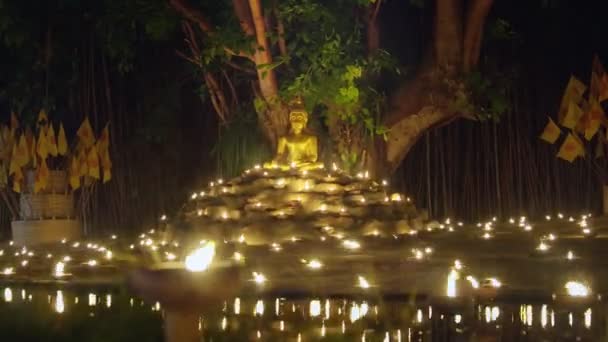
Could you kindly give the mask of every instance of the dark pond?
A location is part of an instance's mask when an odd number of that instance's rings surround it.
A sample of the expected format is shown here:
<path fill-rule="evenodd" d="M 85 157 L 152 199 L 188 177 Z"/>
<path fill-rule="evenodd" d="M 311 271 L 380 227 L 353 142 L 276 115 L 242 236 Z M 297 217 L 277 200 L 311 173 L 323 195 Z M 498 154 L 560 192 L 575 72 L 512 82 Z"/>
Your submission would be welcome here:
<path fill-rule="evenodd" d="M 445 302 L 432 304 L 426 301 L 318 298 L 298 299 L 270 298 L 233 298 L 219 308 L 201 314 L 199 325 L 206 341 L 245 341 L 254 340 L 277 341 L 312 341 L 316 340 L 335 341 L 604 341 L 606 337 L 606 308 L 603 302 L 595 300 L 586 304 L 569 302 L 498 302 L 479 304 L 471 299 L 457 303 Z M 93 291 L 52 287 L 4 287 L 0 287 L 0 334 L 2 341 L 162 341 L 163 309 L 158 303 L 147 303 L 119 289 L 97 290 Z"/>

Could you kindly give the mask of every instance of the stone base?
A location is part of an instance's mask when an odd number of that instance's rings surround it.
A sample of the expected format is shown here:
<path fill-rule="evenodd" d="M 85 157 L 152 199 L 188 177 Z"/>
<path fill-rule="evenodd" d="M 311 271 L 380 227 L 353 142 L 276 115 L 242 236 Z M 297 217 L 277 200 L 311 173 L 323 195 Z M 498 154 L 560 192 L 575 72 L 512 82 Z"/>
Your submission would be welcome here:
<path fill-rule="evenodd" d="M 82 230 L 80 221 L 72 219 L 48 219 L 46 220 L 38 220 L 16 221 L 11 221 L 12 235 L 12 240 L 17 245 L 32 245 L 58 242 L 65 238 L 71 240 L 80 238 Z"/>

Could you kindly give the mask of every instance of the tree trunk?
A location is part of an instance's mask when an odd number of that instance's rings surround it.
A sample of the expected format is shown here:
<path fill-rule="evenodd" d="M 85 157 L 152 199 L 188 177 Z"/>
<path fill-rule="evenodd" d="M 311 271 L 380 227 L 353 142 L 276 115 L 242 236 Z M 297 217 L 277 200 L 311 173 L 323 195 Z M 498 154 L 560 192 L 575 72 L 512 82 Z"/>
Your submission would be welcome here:
<path fill-rule="evenodd" d="M 412 147 L 425 132 L 436 127 L 444 125 L 462 116 L 469 116 L 473 113 L 460 113 L 455 111 L 452 105 L 458 96 L 466 96 L 466 90 L 459 78 L 461 73 L 468 71 L 478 64 L 484 22 L 494 0 L 471 0 L 464 29 L 462 19 L 464 15 L 461 0 L 436 0 L 436 10 L 434 34 L 434 42 L 426 60 L 422 65 L 414 78 L 399 89 L 392 98 L 389 111 L 385 117 L 384 123 L 390 130 L 383 150 L 384 158 L 382 169 L 389 174 L 395 171 Z"/>

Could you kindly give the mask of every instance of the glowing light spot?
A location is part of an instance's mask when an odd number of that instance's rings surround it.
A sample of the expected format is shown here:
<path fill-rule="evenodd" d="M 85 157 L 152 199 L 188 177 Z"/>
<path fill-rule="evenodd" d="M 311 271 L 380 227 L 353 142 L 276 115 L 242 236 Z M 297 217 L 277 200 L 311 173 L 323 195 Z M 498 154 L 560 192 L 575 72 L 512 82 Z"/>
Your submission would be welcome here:
<path fill-rule="evenodd" d="M 451 270 L 448 276 L 447 281 L 447 287 L 446 294 L 447 296 L 452 298 L 456 297 L 456 281 L 458 280 L 459 276 L 458 272 L 455 270 Z"/>
<path fill-rule="evenodd" d="M 186 257 L 185 262 L 185 266 L 188 271 L 195 272 L 199 272 L 204 271 L 208 268 L 212 261 L 215 255 L 215 243 L 211 241 L 208 242 L 202 247 L 196 250 Z"/>
<path fill-rule="evenodd" d="M 479 283 L 474 277 L 469 275 L 469 276 L 466 277 L 466 280 L 470 282 L 471 286 L 475 289 L 478 289 L 479 287 Z"/>
<path fill-rule="evenodd" d="M 65 264 L 62 262 L 57 262 L 54 268 L 54 271 L 53 276 L 59 278 L 65 276 L 64 269 L 65 271 Z"/>
<path fill-rule="evenodd" d="M 262 300 L 258 300 L 254 308 L 254 315 L 257 316 L 263 316 L 264 312 L 264 303 Z"/>
<path fill-rule="evenodd" d="M 240 298 L 236 297 L 234 303 L 234 314 L 238 315 L 239 313 L 240 315 Z"/>
<path fill-rule="evenodd" d="M 4 298 L 5 302 L 12 302 L 13 297 L 12 290 L 9 288 L 5 288 L 4 293 Z"/>
<path fill-rule="evenodd" d="M 309 307 L 309 312 L 311 317 L 315 317 L 320 316 L 321 312 L 321 302 L 318 300 L 311 300 Z"/>
<path fill-rule="evenodd" d="M 266 276 L 264 274 L 256 272 L 253 272 L 253 280 L 256 284 L 261 285 L 263 285 L 267 280 Z"/>
<path fill-rule="evenodd" d="M 369 282 L 362 276 L 359 275 L 358 278 L 358 286 L 364 289 L 368 289 L 370 286 Z"/>
<path fill-rule="evenodd" d="M 566 290 L 569 296 L 576 297 L 585 297 L 589 295 L 590 291 L 590 289 L 584 284 L 580 282 L 576 281 L 568 281 L 565 285 Z"/>
<path fill-rule="evenodd" d="M 238 252 L 234 252 L 233 257 L 234 260 L 237 261 L 242 261 L 244 258 L 242 254 Z"/>
<path fill-rule="evenodd" d="M 486 280 L 491 287 L 495 288 L 499 288 L 503 285 L 502 284 L 498 279 L 494 278 L 488 278 Z"/>
<path fill-rule="evenodd" d="M 592 322 L 592 310 L 593 309 L 589 308 L 584 312 L 584 324 L 586 328 L 591 328 Z"/>
<path fill-rule="evenodd" d="M 575 257 L 573 252 L 572 251 L 568 251 L 567 256 L 566 256 L 568 260 L 573 260 Z"/>
<path fill-rule="evenodd" d="M 354 240 L 344 240 L 342 243 L 343 247 L 351 250 L 358 249 L 361 247 L 360 243 Z"/>
<path fill-rule="evenodd" d="M 312 259 L 307 263 L 307 267 L 311 269 L 319 269 L 323 267 L 323 265 L 320 261 L 316 259 Z"/>

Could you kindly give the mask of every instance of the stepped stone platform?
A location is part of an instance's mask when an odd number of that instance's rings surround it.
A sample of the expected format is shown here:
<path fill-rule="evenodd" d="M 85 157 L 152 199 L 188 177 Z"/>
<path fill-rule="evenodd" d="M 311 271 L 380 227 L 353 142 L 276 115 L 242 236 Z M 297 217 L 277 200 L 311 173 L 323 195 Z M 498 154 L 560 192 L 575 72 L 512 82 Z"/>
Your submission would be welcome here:
<path fill-rule="evenodd" d="M 211 239 L 247 242 L 250 246 L 297 239 L 319 239 L 326 235 L 335 237 L 356 236 L 387 236 L 407 234 L 423 228 L 427 220 L 426 213 L 417 211 L 411 200 L 402 194 L 390 193 L 387 184 L 381 184 L 369 179 L 363 174 L 353 177 L 336 170 L 289 170 L 254 168 L 244 172 L 241 176 L 226 182 L 219 180 L 213 183 L 205 190 L 193 193 L 189 202 L 183 207 L 177 220 L 187 229 L 195 231 Z"/>

